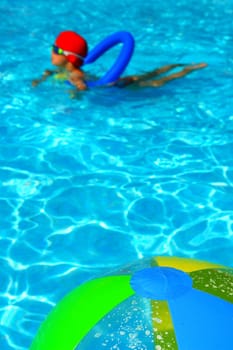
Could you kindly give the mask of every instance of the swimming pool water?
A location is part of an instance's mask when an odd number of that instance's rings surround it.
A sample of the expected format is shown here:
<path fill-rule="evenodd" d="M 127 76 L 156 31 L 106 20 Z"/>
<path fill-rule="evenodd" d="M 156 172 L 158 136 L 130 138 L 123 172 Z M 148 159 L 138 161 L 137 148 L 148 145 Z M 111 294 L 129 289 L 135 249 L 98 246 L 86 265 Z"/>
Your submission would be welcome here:
<path fill-rule="evenodd" d="M 202 259 L 233 266 L 233 188 L 232 143 L 233 125 L 232 80 L 233 75 L 232 2 L 228 0 L 172 1 L 98 1 L 60 2 L 39 0 L 32 4 L 25 0 L 19 2 L 2 0 L 0 4 L 1 51 L 0 62 L 1 85 L 0 154 L 0 202 L 1 224 L 0 257 L 1 261 L 0 278 L 0 349 L 27 350 L 40 324 L 58 300 L 80 283 L 130 261 L 144 256 L 161 255 L 175 255 Z M 50 68 L 50 47 L 56 35 L 64 29 L 73 29 L 84 35 L 92 47 L 106 36 L 118 30 L 128 30 L 134 35 L 136 42 L 135 52 L 126 74 L 142 73 L 168 63 L 208 62 L 208 67 L 158 89 L 94 89 L 70 99 L 67 85 L 47 82 L 36 88 L 31 88 L 31 80 L 38 77 L 46 68 Z M 100 76 L 116 57 L 117 47 L 88 69 Z"/>

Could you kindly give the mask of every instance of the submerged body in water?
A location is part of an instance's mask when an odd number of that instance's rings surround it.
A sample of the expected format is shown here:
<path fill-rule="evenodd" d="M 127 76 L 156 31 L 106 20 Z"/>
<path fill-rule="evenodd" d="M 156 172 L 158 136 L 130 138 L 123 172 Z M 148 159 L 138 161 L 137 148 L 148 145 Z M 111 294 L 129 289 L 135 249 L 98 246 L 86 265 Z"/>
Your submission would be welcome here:
<path fill-rule="evenodd" d="M 50 76 L 54 75 L 68 81 L 71 85 L 75 86 L 78 90 L 88 90 L 88 77 L 81 68 L 83 64 L 85 56 L 87 55 L 88 47 L 85 39 L 75 32 L 70 31 L 66 31 L 59 34 L 52 48 L 51 60 L 53 65 L 57 67 L 56 71 L 46 70 L 41 78 L 37 79 L 32 82 L 32 85 L 35 86 L 47 79 Z M 120 78 L 115 81 L 108 84 L 105 86 L 115 86 L 121 88 L 131 85 L 141 87 L 160 87 L 171 81 L 185 76 L 196 70 L 207 67 L 207 63 L 190 64 L 192 65 L 182 64 L 177 64 L 170 64 L 153 70 L 145 74 L 128 76 Z M 178 67 L 182 68 L 177 73 L 177 71 L 165 76 L 160 76 Z"/>

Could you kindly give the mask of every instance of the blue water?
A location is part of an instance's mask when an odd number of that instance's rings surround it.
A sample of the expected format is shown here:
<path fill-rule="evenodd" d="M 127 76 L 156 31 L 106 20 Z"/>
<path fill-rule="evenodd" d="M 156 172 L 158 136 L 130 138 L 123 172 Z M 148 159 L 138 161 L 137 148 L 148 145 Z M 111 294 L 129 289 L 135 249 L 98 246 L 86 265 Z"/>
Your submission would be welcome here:
<path fill-rule="evenodd" d="M 69 291 L 82 282 L 138 258 L 156 255 L 175 255 L 196 258 L 233 266 L 233 174 L 232 157 L 233 113 L 232 90 L 233 68 L 233 26 L 232 21 L 233 9 L 231 0 L 180 0 L 154 1 L 130 0 L 120 1 L 95 0 L 58 2 L 54 0 L 39 0 L 33 4 L 26 0 L 1 0 L 0 7 L 1 48 L 0 63 L 1 86 L 0 153 L 0 210 L 1 216 L 0 267 L 0 349 L 27 350 L 40 325 L 54 305 Z M 118 30 L 129 30 L 136 39 L 136 50 L 125 74 L 142 73 L 169 63 L 208 62 L 208 67 L 158 89 L 95 89 L 77 94 L 76 98 L 70 98 L 69 87 L 64 84 L 47 82 L 35 88 L 31 88 L 31 80 L 40 76 L 44 69 L 50 68 L 50 47 L 58 33 L 66 29 L 76 30 L 86 38 L 91 48 L 106 36 Z M 115 48 L 89 68 L 90 72 L 101 76 L 115 59 L 119 48 Z"/>

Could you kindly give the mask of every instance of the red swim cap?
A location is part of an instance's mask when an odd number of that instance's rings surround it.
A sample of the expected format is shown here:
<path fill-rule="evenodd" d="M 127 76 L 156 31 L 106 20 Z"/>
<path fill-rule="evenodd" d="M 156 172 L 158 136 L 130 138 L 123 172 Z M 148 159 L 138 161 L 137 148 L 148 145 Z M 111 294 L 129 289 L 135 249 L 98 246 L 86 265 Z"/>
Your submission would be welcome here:
<path fill-rule="evenodd" d="M 86 57 L 88 50 L 88 48 L 86 40 L 78 34 L 72 31 L 65 31 L 60 33 L 56 39 L 55 44 L 55 45 L 64 50 L 67 51 L 74 53 L 83 57 Z M 74 55 L 71 54 L 66 56 L 67 60 L 73 64 L 77 67 L 79 67 L 83 64 L 83 60 Z"/>

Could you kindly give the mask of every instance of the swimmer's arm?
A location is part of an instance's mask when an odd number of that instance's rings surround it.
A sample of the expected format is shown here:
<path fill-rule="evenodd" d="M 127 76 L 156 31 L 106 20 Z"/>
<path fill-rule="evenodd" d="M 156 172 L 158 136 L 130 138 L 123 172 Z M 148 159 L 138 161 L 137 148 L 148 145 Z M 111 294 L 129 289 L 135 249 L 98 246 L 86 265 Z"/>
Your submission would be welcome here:
<path fill-rule="evenodd" d="M 45 71 L 43 74 L 41 78 L 33 80 L 32 82 L 32 86 L 36 87 L 34 86 L 36 86 L 47 79 L 50 76 L 56 73 L 56 71 L 46 70 Z"/>
<path fill-rule="evenodd" d="M 83 72 L 81 71 L 76 71 L 70 75 L 70 79 L 69 80 L 71 84 L 75 86 L 78 90 L 83 91 L 88 89 L 87 84 L 85 82 L 85 76 Z"/>
<path fill-rule="evenodd" d="M 76 81 L 71 83 L 74 84 L 77 89 L 81 91 L 87 90 L 88 88 L 86 84 L 83 79 L 76 79 L 78 80 L 74 80 Z"/>

